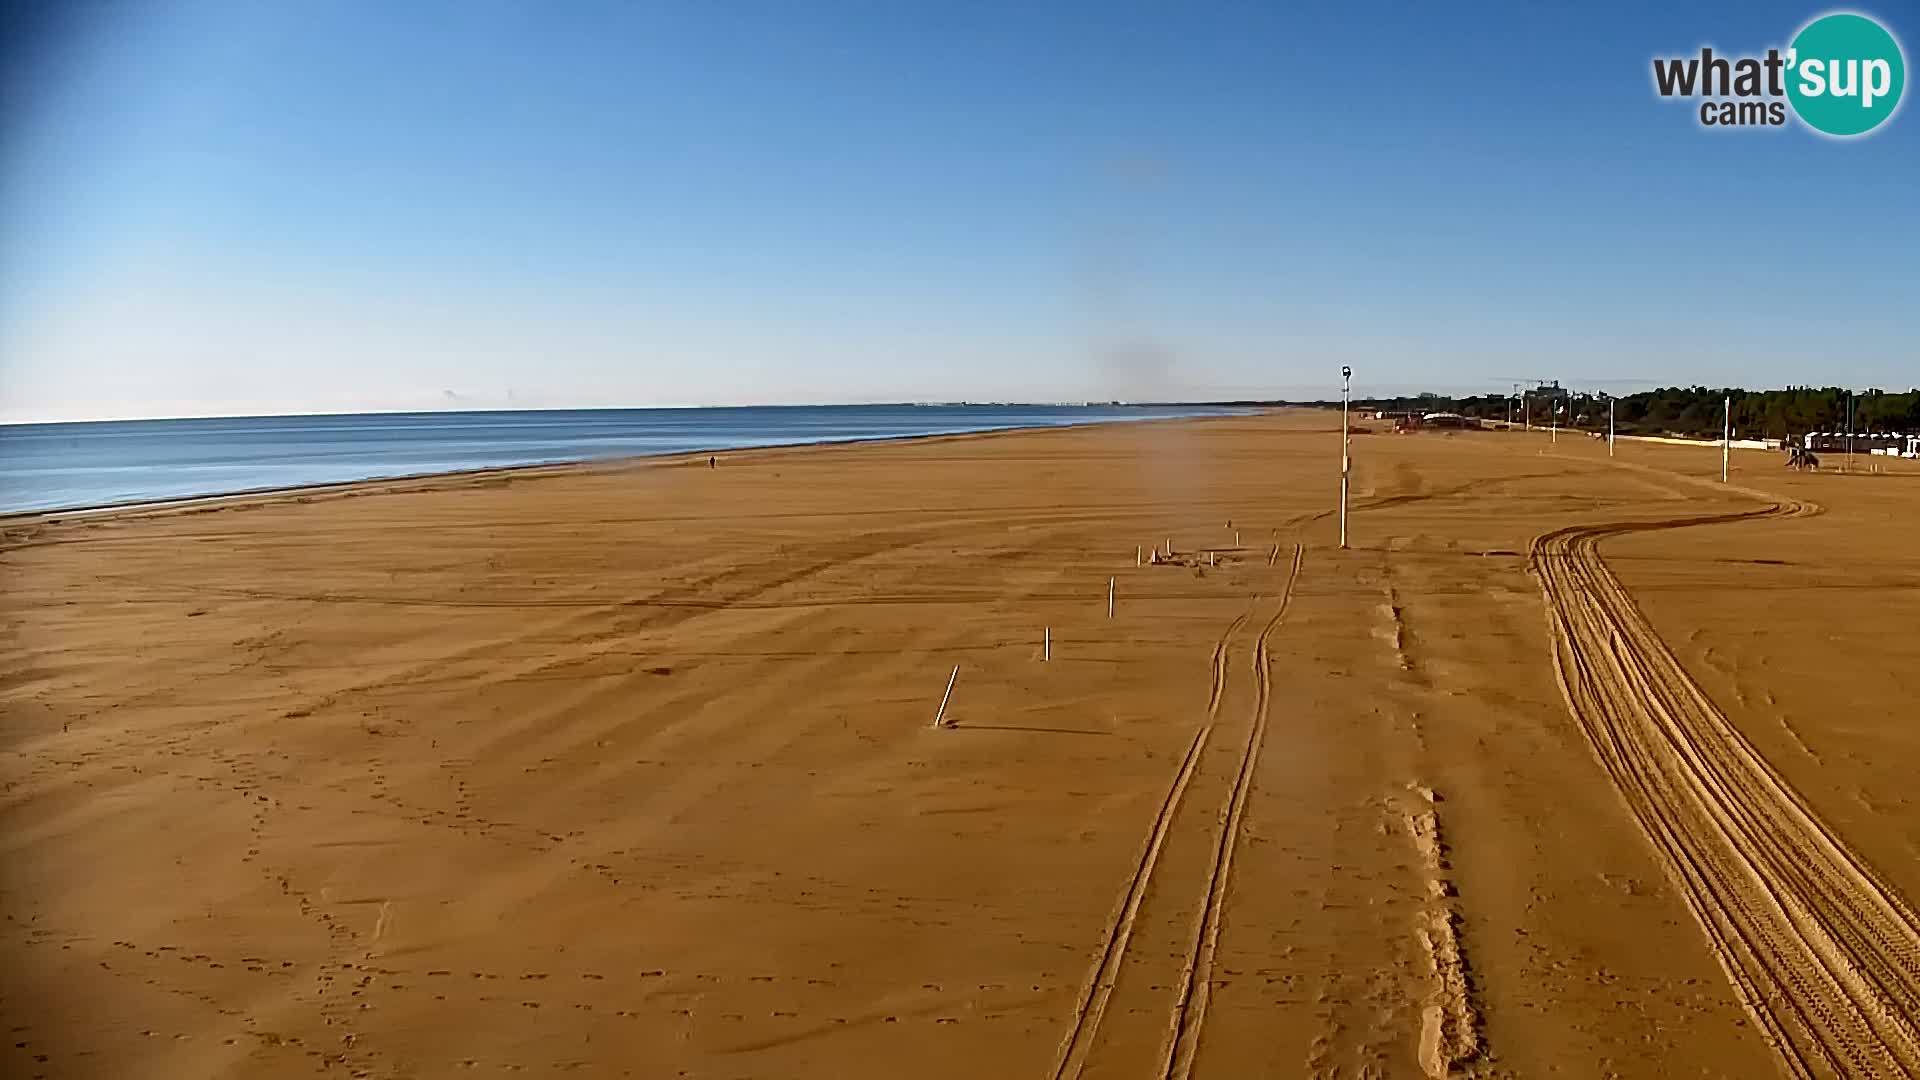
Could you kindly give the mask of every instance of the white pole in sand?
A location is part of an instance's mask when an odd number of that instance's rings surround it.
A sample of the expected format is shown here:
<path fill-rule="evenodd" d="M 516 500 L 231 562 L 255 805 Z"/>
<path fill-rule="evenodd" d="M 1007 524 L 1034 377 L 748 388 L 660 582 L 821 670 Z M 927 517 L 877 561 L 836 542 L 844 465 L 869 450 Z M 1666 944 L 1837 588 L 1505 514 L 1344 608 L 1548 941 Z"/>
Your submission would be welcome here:
<path fill-rule="evenodd" d="M 1843 471 L 1850 473 L 1853 453 L 1853 428 L 1854 392 L 1849 388 L 1846 428 L 1846 455 L 1843 461 Z"/>
<path fill-rule="evenodd" d="M 1043 662 L 1050 660 L 1050 627 L 1043 627 Z"/>
<path fill-rule="evenodd" d="M 1142 565 L 1142 547 L 1136 544 L 1136 568 Z"/>
<path fill-rule="evenodd" d="M 1235 530 L 1235 546 L 1237 550 L 1241 545 L 1240 530 Z"/>
<path fill-rule="evenodd" d="M 1115 579 L 1110 577 L 1107 612 L 1107 617 L 1112 620 L 1114 613 Z"/>
<path fill-rule="evenodd" d="M 1350 484 L 1350 437 L 1348 416 L 1351 366 L 1342 365 L 1343 385 L 1341 487 L 1340 522 L 1340 546 L 1343 550 L 1348 547 L 1347 531 L 1348 499 Z"/>
<path fill-rule="evenodd" d="M 1608 449 L 1610 458 L 1614 456 L 1615 440 L 1615 400 L 1609 398 L 1609 418 Z"/>
<path fill-rule="evenodd" d="M 935 728 L 942 726 L 944 714 L 959 671 L 959 665 L 956 664 L 951 675 L 941 702 L 933 722 Z"/>
<path fill-rule="evenodd" d="M 1725 400 L 1725 411 L 1723 425 L 1723 459 L 1722 480 L 1724 484 L 1728 481 L 1728 477 L 1730 450 L 1730 395 Z"/>

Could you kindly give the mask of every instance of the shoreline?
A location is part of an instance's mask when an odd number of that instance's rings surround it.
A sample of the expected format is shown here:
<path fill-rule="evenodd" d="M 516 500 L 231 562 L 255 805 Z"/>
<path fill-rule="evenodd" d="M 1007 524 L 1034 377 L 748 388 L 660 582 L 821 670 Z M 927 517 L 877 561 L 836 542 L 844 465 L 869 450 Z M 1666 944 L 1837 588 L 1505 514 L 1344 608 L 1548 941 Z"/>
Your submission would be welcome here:
<path fill-rule="evenodd" d="M 1046 408 L 1181 409 L 1186 408 L 1259 409 L 1310 407 L 1314 405 L 1225 402 L 1166 402 L 1144 401 L 1114 402 L 1062 402 L 904 401 L 892 402 L 790 403 L 707 405 L 476 408 L 466 409 L 384 409 L 341 411 L 116 417 L 56 420 L 0 420 L 0 429 L 112 424 L 361 418 L 366 417 L 427 417 L 531 414 L 799 410 L 827 408 L 862 409 L 958 408 Z"/>
<path fill-rule="evenodd" d="M 136 501 L 56 508 L 0 511 L 0 528 L 25 524 L 52 524 L 60 521 L 210 510 L 230 504 L 253 501 L 266 502 L 317 496 L 345 497 L 369 493 L 360 489 L 386 485 L 416 485 L 384 493 L 436 490 L 435 484 L 533 475 L 545 472 L 568 473 L 600 468 L 628 468 L 664 465 L 722 455 L 736 457 L 757 453 L 956 440 L 1020 433 L 1075 430 L 1120 425 L 1183 423 L 1240 419 L 1274 411 L 1268 408 L 1250 407 L 1246 411 L 1200 415 L 1102 419 L 1076 423 L 995 427 L 967 431 L 819 439 L 749 446 L 713 447 L 569 460 L 539 462 L 392 475 Z"/>

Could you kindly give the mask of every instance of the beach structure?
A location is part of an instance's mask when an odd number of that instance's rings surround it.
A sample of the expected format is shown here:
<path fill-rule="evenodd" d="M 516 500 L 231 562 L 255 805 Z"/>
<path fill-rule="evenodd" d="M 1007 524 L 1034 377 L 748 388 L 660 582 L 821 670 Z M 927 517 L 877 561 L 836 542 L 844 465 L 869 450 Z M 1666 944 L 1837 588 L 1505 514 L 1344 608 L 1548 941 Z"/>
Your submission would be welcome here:
<path fill-rule="evenodd" d="M 1430 429 L 1473 430 L 1481 429 L 1482 425 L 1479 419 L 1454 412 L 1438 411 L 1423 413 L 1411 413 L 1395 418 L 1395 429 L 1398 433 Z"/>
<path fill-rule="evenodd" d="M 1847 452 L 1849 448 L 1856 453 L 1892 450 L 1903 455 L 1920 452 L 1920 434 L 1877 432 L 1810 432 L 1803 437 L 1801 444 L 1804 449 L 1819 452 Z"/>

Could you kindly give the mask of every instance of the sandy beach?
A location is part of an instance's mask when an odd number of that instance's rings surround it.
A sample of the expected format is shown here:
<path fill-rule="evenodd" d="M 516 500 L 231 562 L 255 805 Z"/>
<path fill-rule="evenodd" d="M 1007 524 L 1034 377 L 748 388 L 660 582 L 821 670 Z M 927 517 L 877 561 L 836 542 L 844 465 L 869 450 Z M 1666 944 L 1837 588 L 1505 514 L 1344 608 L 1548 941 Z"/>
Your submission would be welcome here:
<path fill-rule="evenodd" d="M 6 1076 L 110 1077 L 579 1075 L 738 1078 L 1683 1076 L 1920 1075 L 1920 814 L 1913 664 L 1920 617 L 1920 469 L 1898 461 L 1887 474 L 1787 473 L 1778 455 L 1739 450 L 1722 486 L 1719 450 L 1496 432 L 1356 435 L 1351 550 L 1337 548 L 1338 414 L 1285 413 L 736 453 L 346 487 L 133 512 L 9 519 L 0 526 L 0 995 Z"/>

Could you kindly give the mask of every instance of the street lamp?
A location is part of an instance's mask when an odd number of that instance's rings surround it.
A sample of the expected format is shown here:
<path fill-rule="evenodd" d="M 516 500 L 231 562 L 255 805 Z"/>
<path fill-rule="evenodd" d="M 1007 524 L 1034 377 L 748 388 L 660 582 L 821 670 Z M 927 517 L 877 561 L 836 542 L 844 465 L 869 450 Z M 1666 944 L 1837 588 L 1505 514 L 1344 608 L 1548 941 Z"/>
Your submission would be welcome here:
<path fill-rule="evenodd" d="M 1351 367 L 1343 364 L 1341 371 L 1343 380 L 1342 401 L 1342 418 L 1343 422 L 1342 441 L 1340 528 L 1340 547 L 1345 550 L 1348 546 L 1347 531 L 1348 501 L 1350 482 L 1350 425 L 1348 417 Z"/>
<path fill-rule="evenodd" d="M 1855 397 L 1853 389 L 1848 388 L 1848 397 L 1846 427 L 1846 455 L 1842 470 L 1850 473 L 1853 454 L 1854 403 Z"/>

